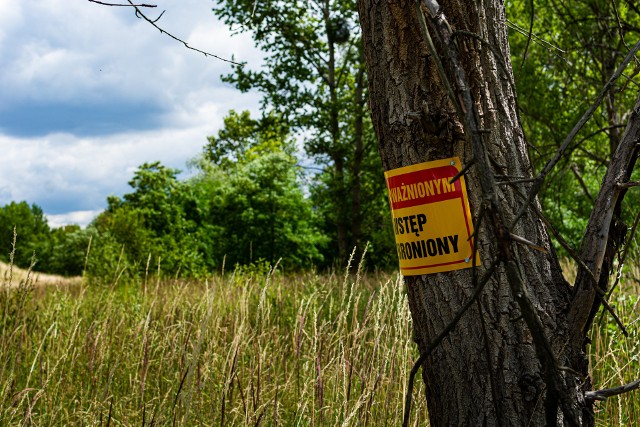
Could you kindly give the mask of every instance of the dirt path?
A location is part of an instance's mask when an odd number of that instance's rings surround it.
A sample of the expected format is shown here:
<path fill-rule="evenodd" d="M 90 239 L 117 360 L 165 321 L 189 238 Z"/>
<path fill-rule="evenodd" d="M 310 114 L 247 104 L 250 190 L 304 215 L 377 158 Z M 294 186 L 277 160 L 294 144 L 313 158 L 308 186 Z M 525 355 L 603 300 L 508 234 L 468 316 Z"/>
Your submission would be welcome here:
<path fill-rule="evenodd" d="M 22 269 L 14 266 L 12 270 L 12 277 L 9 281 L 10 269 L 8 264 L 0 262 L 0 287 L 8 286 L 16 287 L 28 277 L 35 286 L 66 285 L 77 284 L 81 282 L 81 277 L 66 277 L 36 272 L 32 272 L 28 274 L 27 270 Z"/>

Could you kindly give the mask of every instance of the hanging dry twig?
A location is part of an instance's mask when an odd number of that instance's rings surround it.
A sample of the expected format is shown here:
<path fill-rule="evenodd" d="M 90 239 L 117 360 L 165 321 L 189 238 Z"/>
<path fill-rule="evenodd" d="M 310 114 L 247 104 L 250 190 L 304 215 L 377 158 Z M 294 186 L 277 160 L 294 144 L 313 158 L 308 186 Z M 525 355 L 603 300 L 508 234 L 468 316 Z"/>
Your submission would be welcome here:
<path fill-rule="evenodd" d="M 154 8 L 158 6 L 157 5 L 145 4 L 139 4 L 135 5 L 129 4 L 121 4 L 104 2 L 96 0 L 89 0 L 87 1 L 107 6 L 126 7 L 133 7 L 131 6 L 138 7 Z"/>
<path fill-rule="evenodd" d="M 171 38 L 183 44 L 185 48 L 195 51 L 202 54 L 206 57 L 211 57 L 235 65 L 242 65 L 235 61 L 221 57 L 217 55 L 191 46 L 187 42 L 158 26 L 157 21 L 162 17 L 165 12 L 164 10 L 155 20 L 150 19 L 139 9 L 144 7 L 149 8 L 154 8 L 158 5 L 142 4 L 134 4 L 131 0 L 127 0 L 129 4 L 120 4 L 103 2 L 96 0 L 88 0 L 88 1 L 107 6 L 117 6 L 134 7 L 137 18 L 143 19 L 154 27 L 159 30 L 161 34 L 165 34 Z"/>
<path fill-rule="evenodd" d="M 240 65 L 239 63 L 232 60 L 226 59 L 214 54 L 195 48 L 191 46 L 185 41 L 179 38 L 159 27 L 156 23 L 159 18 L 155 20 L 152 20 L 142 13 L 142 12 L 131 0 L 127 0 L 131 6 L 133 6 L 136 11 L 136 16 L 143 19 L 161 32 L 161 34 L 165 34 L 171 38 L 183 44 L 187 49 L 195 51 L 203 54 L 207 57 L 212 57 L 220 60 L 226 62 L 236 65 Z"/>

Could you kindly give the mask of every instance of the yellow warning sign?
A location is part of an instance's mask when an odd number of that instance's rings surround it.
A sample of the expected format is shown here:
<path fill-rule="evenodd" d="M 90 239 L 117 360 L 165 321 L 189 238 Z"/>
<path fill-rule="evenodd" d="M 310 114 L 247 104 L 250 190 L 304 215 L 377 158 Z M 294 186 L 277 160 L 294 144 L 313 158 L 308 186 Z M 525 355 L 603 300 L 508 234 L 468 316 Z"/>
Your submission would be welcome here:
<path fill-rule="evenodd" d="M 462 166 L 458 157 L 422 163 L 385 172 L 397 249 L 401 273 L 406 276 L 436 273 L 472 267 L 473 245 L 471 237 L 473 229 L 465 182 L 463 176 L 450 184 L 451 179 L 460 172 Z M 476 251 L 476 264 L 480 264 Z"/>

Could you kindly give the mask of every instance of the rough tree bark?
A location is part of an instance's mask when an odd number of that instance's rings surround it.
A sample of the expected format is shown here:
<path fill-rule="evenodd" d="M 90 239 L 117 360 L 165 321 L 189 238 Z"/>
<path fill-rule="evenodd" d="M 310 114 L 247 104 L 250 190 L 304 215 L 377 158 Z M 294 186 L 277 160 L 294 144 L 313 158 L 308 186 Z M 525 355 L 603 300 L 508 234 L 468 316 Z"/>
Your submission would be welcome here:
<path fill-rule="evenodd" d="M 591 402 L 584 396 L 589 387 L 585 349 L 585 330 L 592 307 L 599 307 L 593 285 L 581 276 L 578 295 L 564 279 L 536 199 L 527 207 L 527 195 L 543 182 L 534 180 L 518 115 L 502 1 L 442 0 L 439 5 L 433 0 L 420 1 L 421 13 L 415 1 L 391 0 L 382 1 L 360 0 L 359 7 L 368 70 L 371 112 L 385 171 L 421 162 L 457 156 L 470 166 L 466 179 L 482 263 L 475 274 L 472 269 L 405 278 L 417 345 L 424 356 L 431 344 L 470 299 L 478 279 L 491 269 L 492 273 L 475 304 L 471 304 L 457 324 L 424 361 L 422 373 L 426 388 L 431 425 L 593 425 Z M 546 253 L 514 241 L 515 234 L 545 249 Z M 609 265 L 600 263 L 597 277 L 607 277 Z M 424 34 L 430 34 L 434 47 L 430 49 Z M 424 30 L 419 16 L 426 15 Z"/>

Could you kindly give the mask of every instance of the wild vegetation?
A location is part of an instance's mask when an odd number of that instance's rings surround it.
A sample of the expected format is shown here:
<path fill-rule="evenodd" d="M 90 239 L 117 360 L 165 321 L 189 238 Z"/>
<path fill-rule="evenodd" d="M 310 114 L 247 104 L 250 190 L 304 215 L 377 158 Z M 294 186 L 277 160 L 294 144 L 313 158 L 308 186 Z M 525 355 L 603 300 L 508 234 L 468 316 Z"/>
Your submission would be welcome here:
<path fill-rule="evenodd" d="M 163 272 L 152 271 L 142 280 L 113 280 L 100 286 L 90 282 L 44 287 L 28 278 L 8 286 L 15 279 L 5 272 L 0 289 L 0 425 L 171 425 L 236 426 L 251 425 L 366 426 L 397 425 L 402 418 L 407 381 L 418 352 L 412 340 L 412 323 L 402 282 L 397 275 L 362 272 L 362 263 L 341 274 L 319 274 L 311 272 L 288 275 L 263 263 L 193 281 L 163 277 Z M 615 301 L 617 311 L 630 330 L 630 338 L 622 337 L 614 323 L 605 317 L 592 332 L 591 356 L 596 388 L 632 381 L 640 370 L 640 321 L 637 277 L 625 271 L 621 283 L 629 289 Z M 640 420 L 640 403 L 634 395 L 622 395 L 597 404 L 598 425 L 636 425 Z M 416 385 L 411 426 L 428 425 L 422 382 Z"/>
<path fill-rule="evenodd" d="M 368 111 L 368 84 L 355 1 L 321 1 L 302 7 L 299 2 L 216 1 L 213 12 L 235 30 L 249 32 L 267 57 L 262 70 L 243 63 L 223 78 L 241 91 L 258 90 L 264 96 L 260 118 L 230 110 L 219 133 L 206 139 L 201 154 L 191 161 L 189 178 L 155 161 L 139 165 L 130 182 L 131 192 L 107 199 L 107 208 L 86 229 L 74 225 L 51 229 L 41 208 L 23 201 L 0 206 L 0 260 L 12 265 L 3 269 L 0 290 L 0 425 L 399 425 L 410 371 L 417 357 L 405 286 L 395 272 L 396 259 L 380 160 Z M 535 171 L 549 160 L 640 33 L 640 13 L 633 2 L 507 2 L 510 43 L 519 112 Z M 570 148 L 570 153 L 550 175 L 539 195 L 541 207 L 557 229 L 553 243 L 562 256 L 577 248 L 604 175 L 631 111 L 639 66 L 636 59 Z M 609 314 L 597 314 L 588 345 L 593 390 L 637 381 L 640 367 L 638 246 L 634 235 L 640 218 L 638 192 L 631 189 L 619 211 L 628 235 L 617 249 L 608 302 L 628 331 L 627 338 Z M 640 425 L 640 402 L 635 393 L 596 403 L 597 425 Z M 412 425 L 428 424 L 424 383 L 418 380 L 413 394 Z M 18 267 L 74 277 L 77 282 L 40 287 L 44 276 L 18 272 Z M 343 266 L 355 246 L 357 259 L 369 248 L 357 266 Z M 424 128 L 446 131 L 446 124 L 430 122 Z M 573 275 L 575 269 L 566 264 L 564 274 Z"/>

